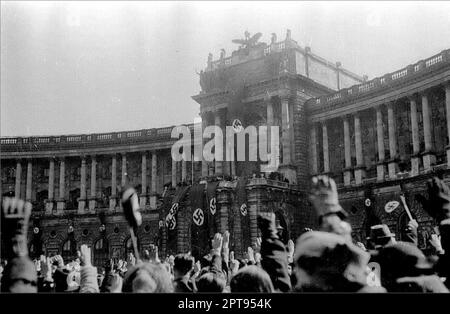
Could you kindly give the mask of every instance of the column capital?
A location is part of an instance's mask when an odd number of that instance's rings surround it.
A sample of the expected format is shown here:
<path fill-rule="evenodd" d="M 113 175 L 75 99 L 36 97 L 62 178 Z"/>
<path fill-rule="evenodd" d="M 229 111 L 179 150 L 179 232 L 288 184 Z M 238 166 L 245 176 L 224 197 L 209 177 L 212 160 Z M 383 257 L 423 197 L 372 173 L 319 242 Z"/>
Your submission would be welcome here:
<path fill-rule="evenodd" d="M 449 81 L 445 81 L 443 84 L 444 87 L 446 88 L 450 88 L 450 79 Z"/>
<path fill-rule="evenodd" d="M 340 118 L 342 122 L 348 122 L 349 118 L 349 115 L 348 114 L 344 114 L 344 115 L 338 117 Z"/>
<path fill-rule="evenodd" d="M 280 89 L 278 92 L 278 96 L 281 102 L 282 101 L 289 101 L 290 97 L 291 99 L 291 94 L 289 90 L 287 89 Z"/>
<path fill-rule="evenodd" d="M 360 111 L 357 111 L 352 113 L 353 118 L 360 118 L 360 113 L 361 115 Z"/>
<path fill-rule="evenodd" d="M 320 120 L 320 122 L 319 120 L 320 124 L 322 127 L 327 126 L 327 120 Z"/>
<path fill-rule="evenodd" d="M 263 102 L 266 103 L 271 103 L 272 99 L 272 97 L 267 90 L 266 94 L 264 94 L 263 98 Z"/>
<path fill-rule="evenodd" d="M 374 105 L 374 107 L 373 107 L 375 111 L 379 111 L 383 110 L 383 109 L 385 106 L 385 104 L 383 103 L 379 104 Z"/>
<path fill-rule="evenodd" d="M 394 103 L 395 105 L 395 101 L 389 101 L 385 103 L 385 106 L 389 109 L 393 109 Z"/>
<path fill-rule="evenodd" d="M 430 95 L 431 93 L 432 95 L 432 90 L 430 89 L 426 89 L 417 94 L 421 96 L 419 97 L 427 97 L 427 99 Z"/>
<path fill-rule="evenodd" d="M 418 98 L 419 98 L 419 94 L 418 93 L 414 93 L 412 94 L 407 96 L 408 101 L 410 102 L 415 101 L 413 102 L 417 102 Z"/>
<path fill-rule="evenodd" d="M 55 161 L 56 160 L 60 162 L 65 162 L 66 158 L 65 156 L 59 156 L 55 157 Z"/>

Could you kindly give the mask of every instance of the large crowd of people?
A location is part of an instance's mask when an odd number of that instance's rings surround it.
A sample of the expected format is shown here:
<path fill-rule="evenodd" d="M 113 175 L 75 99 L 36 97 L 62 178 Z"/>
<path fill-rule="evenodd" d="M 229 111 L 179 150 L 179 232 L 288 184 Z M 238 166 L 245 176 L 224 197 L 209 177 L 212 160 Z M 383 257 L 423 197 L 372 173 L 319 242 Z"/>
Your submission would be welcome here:
<path fill-rule="evenodd" d="M 160 259 L 158 248 L 154 246 L 140 254 L 130 254 L 126 260 L 110 261 L 102 268 L 94 267 L 91 262 L 91 248 L 85 245 L 80 246 L 77 259 L 65 262 L 61 256 L 41 256 L 39 260 L 32 261 L 28 256 L 27 239 L 28 222 L 31 212 L 31 204 L 15 198 L 2 198 L 2 235 L 6 248 L 7 259 L 1 265 L 1 291 L 14 293 L 37 292 L 94 293 L 165 293 L 169 292 L 184 293 L 210 292 L 219 293 L 250 292 L 420 292 L 447 292 L 450 285 L 450 190 L 440 178 L 434 178 L 428 182 L 428 198 L 421 198 L 424 209 L 435 219 L 439 233 L 431 237 L 435 253 L 427 256 L 417 247 L 417 221 L 411 220 L 408 226 L 408 242 L 397 241 L 386 225 L 375 225 L 371 227 L 371 236 L 365 245 L 351 239 L 352 229 L 347 220 L 348 214 L 339 204 L 336 183 L 325 175 L 312 178 L 310 201 L 318 214 L 320 227 L 316 230 L 307 229 L 296 241 L 290 240 L 286 245 L 280 240 L 276 226 L 274 213 L 259 213 L 257 221 L 261 236 L 253 246 L 249 247 L 245 258 L 239 260 L 229 248 L 230 236 L 228 232 L 215 234 L 212 240 L 210 253 L 197 260 L 188 252 Z"/>

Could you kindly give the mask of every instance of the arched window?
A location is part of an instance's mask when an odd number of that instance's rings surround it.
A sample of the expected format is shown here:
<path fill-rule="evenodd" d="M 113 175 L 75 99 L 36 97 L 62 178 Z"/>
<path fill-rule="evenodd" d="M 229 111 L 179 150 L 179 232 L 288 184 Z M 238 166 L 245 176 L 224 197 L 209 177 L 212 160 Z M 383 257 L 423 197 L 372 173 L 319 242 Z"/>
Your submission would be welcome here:
<path fill-rule="evenodd" d="M 109 258 L 109 248 L 107 240 L 104 238 L 100 238 L 95 242 L 94 247 L 93 256 L 94 254 L 94 266 L 100 267 L 104 267 L 105 263 Z"/>
<path fill-rule="evenodd" d="M 73 239 L 67 239 L 62 248 L 62 256 L 65 263 L 68 263 L 77 258 L 76 241 Z"/>

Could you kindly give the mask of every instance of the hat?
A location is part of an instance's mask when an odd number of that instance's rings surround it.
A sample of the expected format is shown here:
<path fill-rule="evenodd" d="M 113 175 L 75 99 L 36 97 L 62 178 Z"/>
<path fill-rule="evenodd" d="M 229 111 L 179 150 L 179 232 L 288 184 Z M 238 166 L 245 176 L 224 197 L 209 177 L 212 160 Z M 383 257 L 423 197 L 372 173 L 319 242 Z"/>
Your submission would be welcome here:
<path fill-rule="evenodd" d="M 408 276 L 415 276 L 433 273 L 434 265 L 425 256 L 421 250 L 411 243 L 399 241 L 398 243 L 390 244 L 381 249 L 378 256 L 378 261 L 382 270 L 382 272 L 393 275 L 397 278 Z"/>
<path fill-rule="evenodd" d="M 371 226 L 370 231 L 370 236 L 366 239 L 369 240 L 375 241 L 378 239 L 382 239 L 395 237 L 395 234 L 390 232 L 390 231 L 389 227 L 385 224 L 381 224 L 377 225 Z"/>
<path fill-rule="evenodd" d="M 311 231 L 303 234 L 298 239 L 294 254 L 294 260 L 300 268 L 308 268 L 308 265 L 302 265 L 302 261 L 306 258 L 319 258 L 322 265 L 311 265 L 311 266 L 337 270 L 340 267 L 343 271 L 351 262 L 366 263 L 369 261 L 370 255 L 340 235 L 332 233 L 320 231 Z"/>
<path fill-rule="evenodd" d="M 72 272 L 68 274 L 67 279 L 67 287 L 66 291 L 69 292 L 75 291 L 79 289 L 80 285 L 80 282 L 81 278 L 80 273 L 76 271 L 72 271 Z"/>

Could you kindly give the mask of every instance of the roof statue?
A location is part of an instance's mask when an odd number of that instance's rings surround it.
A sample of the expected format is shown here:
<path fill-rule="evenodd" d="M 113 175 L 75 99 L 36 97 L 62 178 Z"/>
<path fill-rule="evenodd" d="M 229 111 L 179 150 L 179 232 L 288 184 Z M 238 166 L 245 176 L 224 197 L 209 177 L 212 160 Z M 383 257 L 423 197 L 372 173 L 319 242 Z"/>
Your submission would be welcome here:
<path fill-rule="evenodd" d="M 257 43 L 260 38 L 261 38 L 262 34 L 262 33 L 259 32 L 250 37 L 250 33 L 247 31 L 243 34 L 245 35 L 245 39 L 235 39 L 231 41 L 234 43 L 242 45 L 239 47 L 242 48 L 247 48 L 254 47 Z"/>
<path fill-rule="evenodd" d="M 271 39 L 271 44 L 275 44 L 277 40 L 277 36 L 276 33 L 272 33 L 271 36 L 272 34 Z"/>

